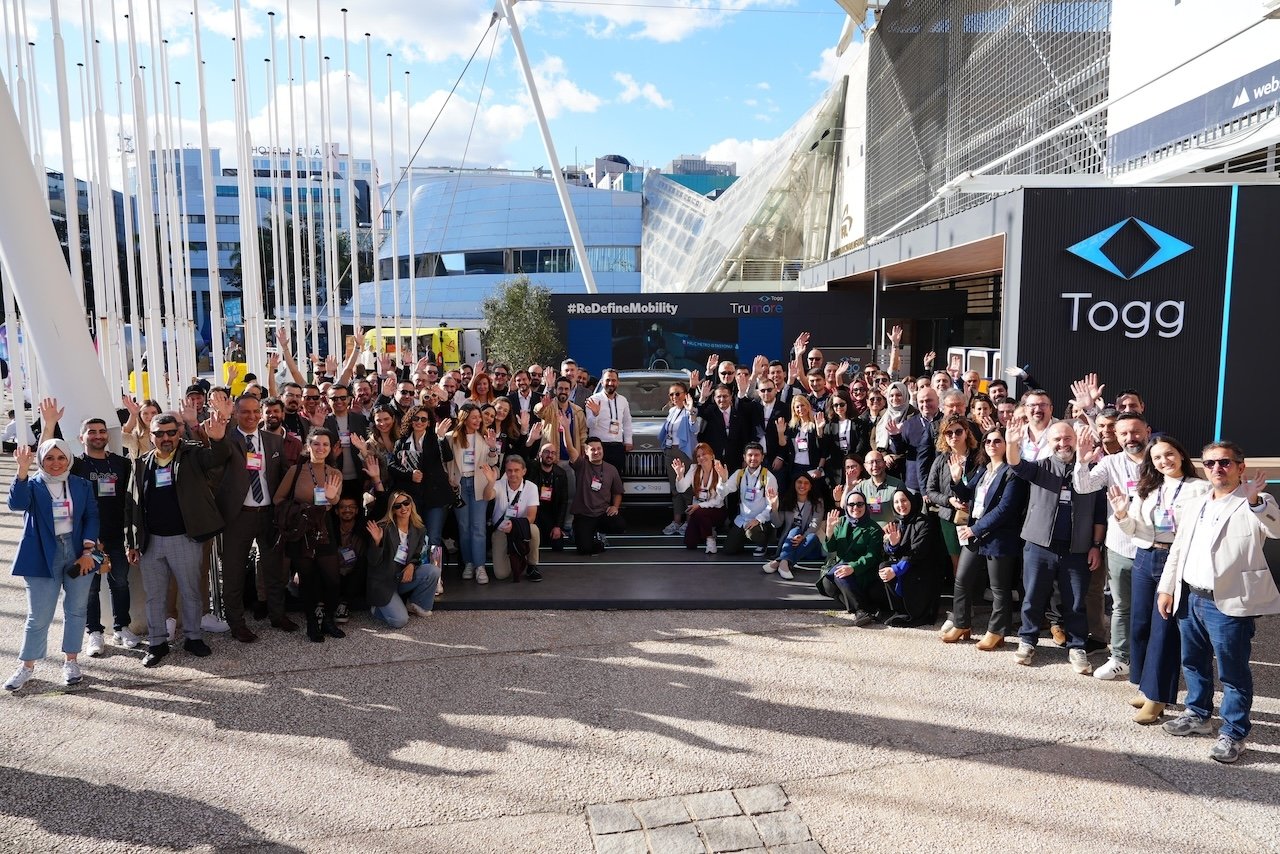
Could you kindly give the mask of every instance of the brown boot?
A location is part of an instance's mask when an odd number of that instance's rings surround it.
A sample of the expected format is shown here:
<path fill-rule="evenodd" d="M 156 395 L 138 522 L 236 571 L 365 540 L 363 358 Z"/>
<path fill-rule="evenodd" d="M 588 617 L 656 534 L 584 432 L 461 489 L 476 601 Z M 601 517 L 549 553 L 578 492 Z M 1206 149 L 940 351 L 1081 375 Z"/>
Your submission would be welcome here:
<path fill-rule="evenodd" d="M 950 644 L 955 643 L 961 640 L 967 640 L 971 638 L 971 628 L 961 628 L 952 626 L 949 630 L 940 633 L 940 638 L 942 642 Z"/>
<path fill-rule="evenodd" d="M 1137 709 L 1142 708 L 1148 701 L 1140 692 L 1139 694 L 1129 699 L 1129 705 Z"/>
<path fill-rule="evenodd" d="M 1159 721 L 1165 708 L 1165 704 L 1147 700 L 1139 712 L 1133 716 L 1132 720 L 1136 723 L 1143 724 L 1153 724 Z"/>
<path fill-rule="evenodd" d="M 988 631 L 984 636 L 976 645 L 977 649 L 983 651 L 993 651 L 1002 647 L 1005 640 L 1004 636 L 1000 634 Z"/>

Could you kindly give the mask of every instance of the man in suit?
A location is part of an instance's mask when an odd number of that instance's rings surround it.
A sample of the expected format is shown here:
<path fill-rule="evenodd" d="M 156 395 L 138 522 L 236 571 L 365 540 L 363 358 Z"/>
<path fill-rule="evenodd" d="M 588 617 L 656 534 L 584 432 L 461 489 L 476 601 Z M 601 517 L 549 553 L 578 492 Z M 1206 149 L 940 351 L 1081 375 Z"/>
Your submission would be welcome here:
<path fill-rule="evenodd" d="M 1224 693 L 1220 712 L 1223 722 L 1210 755 L 1216 762 L 1234 763 L 1244 751 L 1251 724 L 1249 717 L 1253 698 L 1253 681 L 1249 661 L 1257 616 L 1280 613 L 1280 594 L 1262 551 L 1266 538 L 1280 538 L 1280 511 L 1274 498 L 1265 492 L 1266 474 L 1262 472 L 1245 481 L 1245 453 L 1235 442 L 1221 441 L 1204 446 L 1201 458 L 1213 491 L 1178 504 L 1175 537 L 1158 587 L 1157 606 L 1164 620 L 1177 615 L 1181 637 L 1182 663 L 1187 689 L 1183 715 L 1164 724 L 1165 731 L 1175 736 L 1212 733 L 1211 718 L 1214 692 L 1213 667 L 1215 658 Z"/>
<path fill-rule="evenodd" d="M 888 428 L 893 455 L 906 459 L 905 482 L 909 490 L 918 494 L 922 493 L 936 453 L 937 429 L 939 418 L 939 397 L 932 388 L 924 388 L 918 392 L 916 402 L 919 412 L 909 416 L 901 422 L 894 422 L 891 418 Z"/>
<path fill-rule="evenodd" d="M 543 397 L 540 392 L 532 388 L 530 375 L 527 370 L 521 370 L 516 372 L 514 379 L 514 387 L 508 392 L 507 396 L 511 406 L 511 411 L 518 417 L 522 413 L 528 412 L 532 418 L 542 403 Z"/>
<path fill-rule="evenodd" d="M 350 410 L 351 392 L 346 386 L 335 384 L 329 387 L 328 396 L 331 411 L 324 421 L 324 428 L 330 432 L 334 456 L 340 455 L 340 463 L 337 458 L 332 463 L 342 469 L 344 496 L 361 497 L 363 492 L 363 462 L 356 444 L 350 438 L 355 435 L 362 439 L 369 434 L 369 424 L 365 416 Z"/>
<path fill-rule="evenodd" d="M 742 466 L 743 451 L 747 441 L 753 439 L 746 415 L 733 404 L 734 390 L 729 384 L 721 384 L 715 387 L 712 398 L 700 407 L 698 414 L 703 423 L 697 439 L 710 445 L 718 459 L 731 471 Z"/>
<path fill-rule="evenodd" d="M 230 452 L 217 496 L 218 507 L 224 521 L 221 555 L 224 609 L 231 635 L 240 642 L 249 643 L 256 641 L 258 636 L 246 625 L 244 597 L 250 547 L 256 541 L 259 556 L 257 572 L 262 574 L 271 626 L 292 632 L 298 628 L 284 613 L 286 581 L 276 540 L 272 498 L 283 477 L 286 466 L 282 438 L 260 427 L 262 405 L 255 399 L 244 394 L 236 401 L 234 415 L 237 428 L 228 432 L 226 440 Z"/>

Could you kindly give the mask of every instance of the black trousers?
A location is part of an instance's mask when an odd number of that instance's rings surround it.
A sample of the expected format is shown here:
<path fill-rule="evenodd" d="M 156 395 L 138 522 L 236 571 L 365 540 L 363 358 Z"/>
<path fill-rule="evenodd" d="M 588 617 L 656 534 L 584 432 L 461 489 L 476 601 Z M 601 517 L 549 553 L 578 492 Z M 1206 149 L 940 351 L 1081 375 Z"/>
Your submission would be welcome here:
<path fill-rule="evenodd" d="M 1021 565 L 1021 556 L 986 557 L 979 554 L 976 545 L 962 546 L 953 593 L 952 621 L 957 628 L 971 628 L 972 616 L 972 599 L 978 597 L 985 584 L 989 584 L 992 591 L 992 611 L 986 631 L 1006 636 L 1012 632 L 1013 624 L 1012 592 Z"/>
<path fill-rule="evenodd" d="M 603 551 L 604 547 L 596 538 L 597 532 L 609 535 L 622 535 L 625 531 L 625 524 L 621 515 L 613 516 L 590 516 L 579 514 L 574 514 L 573 530 L 575 538 L 576 549 L 578 554 L 594 554 Z"/>
<path fill-rule="evenodd" d="M 223 585 L 223 605 L 227 622 L 232 627 L 244 624 L 247 593 L 255 586 L 245 583 L 249 575 L 249 556 L 251 547 L 256 541 L 259 558 L 256 572 L 261 574 L 267 599 L 268 613 L 271 618 L 278 619 L 285 616 L 285 603 L 286 579 L 279 550 L 273 547 L 277 538 L 272 506 L 261 509 L 244 509 L 228 522 L 222 536 L 221 566 Z"/>

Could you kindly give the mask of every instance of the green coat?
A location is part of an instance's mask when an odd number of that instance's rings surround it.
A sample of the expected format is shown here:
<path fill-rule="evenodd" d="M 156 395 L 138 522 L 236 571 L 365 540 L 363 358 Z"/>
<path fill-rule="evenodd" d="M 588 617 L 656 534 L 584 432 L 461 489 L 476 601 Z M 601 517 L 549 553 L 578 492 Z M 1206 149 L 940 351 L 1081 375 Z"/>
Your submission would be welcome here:
<path fill-rule="evenodd" d="M 878 570 L 884 558 L 883 549 L 883 529 L 868 517 L 862 524 L 854 525 L 847 516 L 839 521 L 823 545 L 827 557 L 824 567 L 824 574 L 842 564 L 849 564 L 853 570 L 853 576 L 860 587 L 866 588 L 878 580 Z"/>

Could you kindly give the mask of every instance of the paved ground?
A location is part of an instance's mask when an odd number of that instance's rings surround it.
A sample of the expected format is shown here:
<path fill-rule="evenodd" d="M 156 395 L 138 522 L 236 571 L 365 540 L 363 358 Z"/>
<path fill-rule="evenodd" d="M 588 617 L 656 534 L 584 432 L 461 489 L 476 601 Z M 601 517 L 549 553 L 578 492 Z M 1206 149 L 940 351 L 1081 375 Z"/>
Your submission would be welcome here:
<path fill-rule="evenodd" d="M 252 647 L 213 636 L 213 657 L 198 661 L 178 651 L 157 671 L 142 670 L 139 654 L 115 648 L 87 663 L 83 687 L 63 690 L 52 658 L 20 695 L 0 697 L 0 851 L 267 851 L 588 852 L 758 850 L 801 852 L 910 851 L 951 847 L 1066 852 L 1280 850 L 1275 828 L 1280 790 L 1280 624 L 1263 623 L 1254 657 L 1258 696 L 1251 750 L 1236 768 L 1211 762 L 1208 738 L 1178 739 L 1128 722 L 1130 687 L 1073 675 L 1062 651 L 1045 649 L 1032 669 L 1014 666 L 1011 646 L 998 654 L 941 645 L 928 630 L 856 629 L 822 611 L 444 611 L 393 633 L 356 618 L 347 639 L 316 645 L 274 632 Z M 21 584 L 6 575 L 0 581 L 0 660 L 14 660 L 25 610 Z M 0 514 L 0 561 L 7 564 L 18 530 L 19 516 Z"/>

